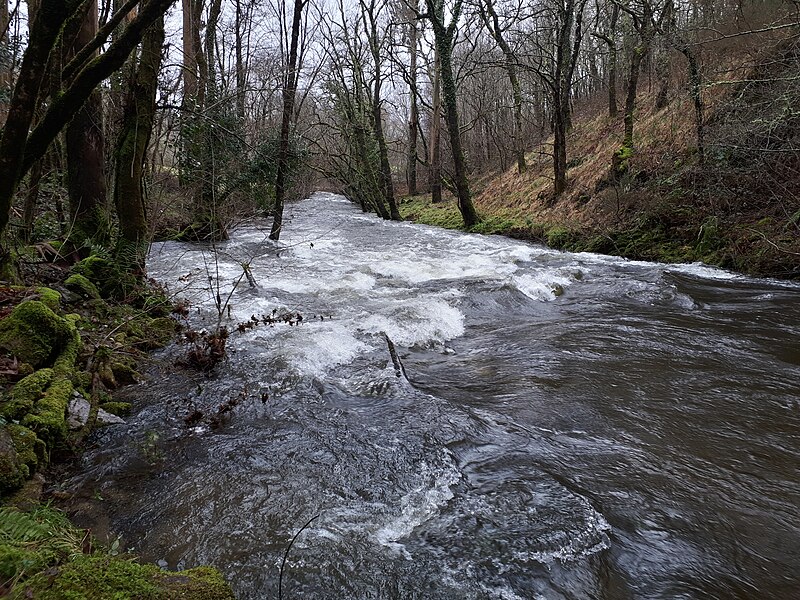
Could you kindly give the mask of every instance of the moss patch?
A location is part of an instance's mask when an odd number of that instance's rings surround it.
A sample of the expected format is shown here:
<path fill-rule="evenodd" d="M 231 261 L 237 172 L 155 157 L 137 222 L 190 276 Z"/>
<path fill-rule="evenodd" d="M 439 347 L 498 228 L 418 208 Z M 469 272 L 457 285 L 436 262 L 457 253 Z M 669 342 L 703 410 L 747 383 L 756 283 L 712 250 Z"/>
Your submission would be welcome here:
<path fill-rule="evenodd" d="M 0 495 L 4 495 L 14 491 L 23 485 L 29 474 L 29 469 L 20 458 L 15 448 L 13 440 L 10 434 L 4 428 L 0 428 Z"/>
<path fill-rule="evenodd" d="M 111 414 L 121 417 L 128 416 L 131 412 L 132 407 L 130 403 L 122 402 L 110 402 L 106 402 L 99 407 Z"/>
<path fill-rule="evenodd" d="M 73 265 L 70 273 L 83 276 L 95 285 L 101 296 L 105 298 L 116 297 L 122 298 L 128 292 L 136 288 L 138 282 L 135 276 L 128 272 L 122 272 L 112 260 L 93 255 Z"/>
<path fill-rule="evenodd" d="M 45 506 L 37 506 L 28 513 L 9 507 L 0 508 L 0 581 L 10 583 L 9 596 L 14 599 L 67 600 L 233 600 L 234 596 L 218 571 L 205 567 L 179 572 L 166 572 L 153 565 L 142 565 L 128 558 L 113 556 L 101 549 L 86 554 L 89 540 L 87 532 L 72 526 L 63 514 Z"/>
<path fill-rule="evenodd" d="M 418 223 L 453 229 L 459 229 L 463 227 L 463 221 L 456 202 L 452 200 L 434 204 L 428 196 L 414 196 L 402 200 L 399 207 L 401 217 L 405 220 L 410 220 Z"/>
<path fill-rule="evenodd" d="M 82 556 L 62 566 L 37 575 L 25 582 L 19 597 L 29 596 L 41 600 L 119 600 L 126 599 L 149 600 L 176 599 L 195 600 L 232 600 L 233 596 L 220 574 L 212 569 L 202 568 L 173 573 L 167 573 L 152 565 L 142 565 L 133 561 L 95 554 L 90 556 Z"/>
<path fill-rule="evenodd" d="M 46 287 L 40 287 L 36 290 L 41 302 L 48 306 L 54 312 L 60 310 L 61 294 L 53 289 Z"/>

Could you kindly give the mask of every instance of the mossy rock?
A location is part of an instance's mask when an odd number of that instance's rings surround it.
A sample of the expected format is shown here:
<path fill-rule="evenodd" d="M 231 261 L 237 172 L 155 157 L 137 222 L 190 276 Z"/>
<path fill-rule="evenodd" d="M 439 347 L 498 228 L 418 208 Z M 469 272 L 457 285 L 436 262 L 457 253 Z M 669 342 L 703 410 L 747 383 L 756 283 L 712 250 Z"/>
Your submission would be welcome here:
<path fill-rule="evenodd" d="M 84 276 L 78 273 L 72 273 L 64 282 L 64 286 L 71 291 L 87 299 L 101 299 L 100 293 L 96 286 L 88 279 Z"/>
<path fill-rule="evenodd" d="M 11 434 L 4 427 L 0 429 L 0 496 L 5 495 L 20 488 L 30 474 L 29 468 L 20 457 L 17 451 Z"/>
<path fill-rule="evenodd" d="M 36 432 L 39 437 L 51 448 L 65 440 L 67 435 L 66 412 L 74 388 L 70 379 L 56 379 L 48 388 L 43 398 L 36 402 L 31 412 L 23 418 L 22 424 Z"/>
<path fill-rule="evenodd" d="M 54 313 L 60 309 L 61 298 L 61 294 L 55 290 L 47 287 L 39 287 L 36 291 L 39 296 L 40 301 L 47 305 Z"/>
<path fill-rule="evenodd" d="M 135 369 L 132 363 L 120 361 L 116 361 L 111 363 L 110 367 L 114 378 L 119 385 L 130 385 L 138 383 L 140 375 Z"/>
<path fill-rule="evenodd" d="M 130 600 L 233 600 L 234 596 L 220 574 L 215 569 L 204 567 L 178 572 L 166 572 L 153 565 L 143 565 L 128 559 L 95 554 L 87 556 L 80 556 L 68 563 L 35 575 L 14 589 L 13 598 L 34 598 L 38 600 Z"/>
<path fill-rule="evenodd" d="M 15 424 L 8 424 L 3 426 L 10 436 L 14 444 L 19 460 L 28 467 L 30 475 L 36 472 L 39 467 L 47 464 L 47 449 L 43 441 L 39 439 L 33 431 L 21 425 Z"/>
<path fill-rule="evenodd" d="M 61 352 L 55 360 L 53 366 L 54 373 L 58 377 L 73 377 L 75 370 L 75 364 L 78 356 L 83 347 L 81 338 L 76 326 L 76 323 L 80 320 L 80 316 L 71 314 L 66 316 L 68 327 L 68 336 L 67 341 Z"/>
<path fill-rule="evenodd" d="M 123 417 L 129 415 L 131 412 L 132 406 L 130 403 L 122 402 L 110 402 L 106 402 L 99 407 L 109 413 L 119 417 Z"/>
<path fill-rule="evenodd" d="M 0 495 L 6 495 L 17 490 L 36 472 L 37 468 L 47 460 L 47 453 L 44 444 L 30 429 L 16 424 L 6 424 L 0 428 Z M 0 575 L 2 575 L 2 567 L 0 567 Z"/>
<path fill-rule="evenodd" d="M 0 403 L 0 416 L 9 421 L 22 419 L 33 407 L 36 402 L 44 396 L 45 389 L 49 386 L 53 378 L 53 369 L 40 369 L 16 383 L 10 394 L 10 398 Z"/>
<path fill-rule="evenodd" d="M 34 368 L 49 364 L 60 352 L 72 336 L 69 322 L 55 313 L 42 301 L 30 300 L 21 303 L 7 316 L 0 323 L 0 347 L 24 362 L 30 363 Z"/>

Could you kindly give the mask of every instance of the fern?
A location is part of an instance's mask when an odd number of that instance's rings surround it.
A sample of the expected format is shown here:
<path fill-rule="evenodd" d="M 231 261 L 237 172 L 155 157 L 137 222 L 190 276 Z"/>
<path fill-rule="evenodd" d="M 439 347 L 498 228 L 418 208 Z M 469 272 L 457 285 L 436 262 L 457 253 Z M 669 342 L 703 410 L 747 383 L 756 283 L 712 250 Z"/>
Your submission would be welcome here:
<path fill-rule="evenodd" d="M 13 508 L 3 507 L 0 510 L 0 540 L 7 543 L 14 543 L 38 541 L 45 540 L 50 534 L 50 528 L 34 519 L 33 513 L 25 513 Z"/>

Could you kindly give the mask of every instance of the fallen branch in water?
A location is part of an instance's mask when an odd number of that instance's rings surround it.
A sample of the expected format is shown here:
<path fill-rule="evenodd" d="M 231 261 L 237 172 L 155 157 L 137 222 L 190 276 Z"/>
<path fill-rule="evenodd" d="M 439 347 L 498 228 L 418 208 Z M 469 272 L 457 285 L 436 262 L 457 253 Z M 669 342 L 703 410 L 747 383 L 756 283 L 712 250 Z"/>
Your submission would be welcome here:
<path fill-rule="evenodd" d="M 398 355 L 394 344 L 387 334 L 383 331 L 383 335 L 387 343 L 388 348 L 391 359 L 394 366 L 396 376 L 400 378 L 401 376 L 407 380 L 408 378 L 405 371 L 404 367 Z"/>
<path fill-rule="evenodd" d="M 279 573 L 279 591 L 278 600 L 282 600 L 282 581 L 285 565 L 290 551 L 294 543 L 301 533 L 315 520 L 321 515 L 317 514 L 306 522 L 292 538 L 284 554 Z"/>

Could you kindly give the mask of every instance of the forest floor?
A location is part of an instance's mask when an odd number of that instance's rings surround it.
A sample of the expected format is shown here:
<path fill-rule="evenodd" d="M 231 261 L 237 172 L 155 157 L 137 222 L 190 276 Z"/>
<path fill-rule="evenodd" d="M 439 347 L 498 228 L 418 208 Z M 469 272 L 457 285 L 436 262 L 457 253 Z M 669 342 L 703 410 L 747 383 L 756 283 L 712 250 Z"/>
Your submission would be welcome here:
<path fill-rule="evenodd" d="M 594 252 L 662 262 L 703 262 L 751 275 L 800 279 L 800 111 L 800 46 L 797 37 L 772 32 L 748 41 L 750 45 L 718 43 L 707 52 L 703 92 L 706 153 L 705 165 L 699 161 L 693 105 L 682 66 L 675 58 L 666 107 L 656 109 L 657 81 L 642 81 L 638 97 L 634 135 L 635 146 L 629 172 L 623 178 L 610 178 L 612 154 L 621 146 L 623 130 L 622 107 L 616 118 L 609 118 L 605 91 L 575 109 L 568 144 L 568 190 L 559 198 L 552 200 L 552 138 L 543 141 L 527 153 L 528 169 L 520 175 L 515 165 L 504 171 L 472 178 L 474 201 L 482 220 L 472 232 L 506 235 L 544 243 L 557 249 Z M 428 196 L 404 197 L 400 212 L 406 220 L 459 229 L 462 223 L 455 199 L 448 194 L 441 204 L 432 204 Z"/>

